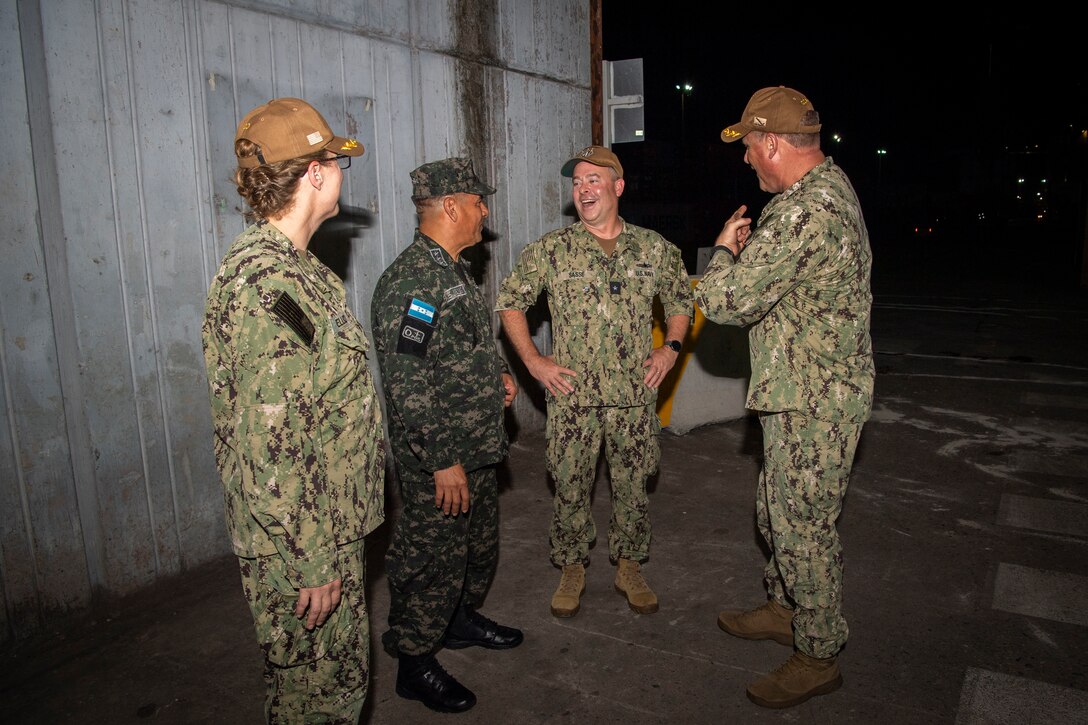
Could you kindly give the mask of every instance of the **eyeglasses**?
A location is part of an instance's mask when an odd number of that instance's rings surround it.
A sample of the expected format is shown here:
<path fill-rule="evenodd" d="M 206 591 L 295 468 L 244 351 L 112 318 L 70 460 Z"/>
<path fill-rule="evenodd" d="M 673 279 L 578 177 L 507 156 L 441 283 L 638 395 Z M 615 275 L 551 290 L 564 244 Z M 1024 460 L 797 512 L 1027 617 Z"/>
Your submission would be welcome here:
<path fill-rule="evenodd" d="M 338 164 L 339 168 L 345 170 L 350 168 L 352 157 L 347 155 L 338 155 L 321 160 L 321 163 L 330 163 L 334 162 Z"/>

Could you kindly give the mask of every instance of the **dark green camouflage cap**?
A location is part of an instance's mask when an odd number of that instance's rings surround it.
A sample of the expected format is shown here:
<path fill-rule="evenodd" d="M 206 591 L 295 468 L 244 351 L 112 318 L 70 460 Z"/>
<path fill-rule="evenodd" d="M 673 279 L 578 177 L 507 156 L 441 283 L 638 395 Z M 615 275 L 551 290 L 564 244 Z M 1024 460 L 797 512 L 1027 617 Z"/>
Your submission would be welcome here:
<path fill-rule="evenodd" d="M 477 194 L 481 196 L 495 194 L 495 189 L 483 183 L 475 174 L 470 160 L 463 157 L 454 157 L 424 164 L 410 173 L 413 186 L 412 199 L 417 201 L 457 193 Z"/>

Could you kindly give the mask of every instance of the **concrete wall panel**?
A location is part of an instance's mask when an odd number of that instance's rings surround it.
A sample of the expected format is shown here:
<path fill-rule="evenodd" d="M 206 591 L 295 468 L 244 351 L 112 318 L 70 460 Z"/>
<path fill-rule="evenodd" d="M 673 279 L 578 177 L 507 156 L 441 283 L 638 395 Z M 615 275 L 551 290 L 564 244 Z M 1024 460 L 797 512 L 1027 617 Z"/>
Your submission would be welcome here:
<path fill-rule="evenodd" d="M 86 592 L 89 587 L 64 409 L 60 371 L 36 177 L 36 161 L 49 159 L 51 138 L 39 136 L 40 158 L 32 144 L 30 102 L 40 105 L 35 114 L 42 117 L 48 106 L 42 97 L 27 98 L 27 77 L 37 81 L 44 77 L 40 22 L 21 23 L 15 3 L 0 3 L 0 90 L 5 100 L 0 106 L 0 122 L 5 130 L 0 156 L 5 173 L 0 180 L 0 246 L 5 262 L 0 268 L 0 405 L 0 510 L 0 565 L 3 632 L 31 631 L 40 625 L 42 609 L 64 608 L 69 599 L 65 591 Z"/>
<path fill-rule="evenodd" d="M 4 265 L 0 270 L 0 504 L 6 513 L 0 522 L 0 639 L 22 636 L 99 600 L 127 593 L 229 551 L 222 519 L 221 490 L 214 464 L 200 333 L 206 289 L 227 247 L 245 225 L 233 179 L 233 139 L 238 120 L 250 108 L 278 96 L 302 96 L 319 108 L 334 128 L 358 137 L 368 149 L 349 169 L 342 197 L 343 214 L 321 228 L 312 248 L 344 278 L 352 308 L 369 329 L 370 296 L 379 274 L 410 241 L 416 224 L 408 173 L 422 162 L 467 154 L 496 188 L 489 228 L 495 237 L 482 255 L 481 278 L 490 297 L 524 243 L 565 222 L 558 165 L 589 136 L 588 6 L 585 0 L 327 0 L 309 5 L 285 0 L 19 0 L 0 4 L 0 117 L 8 134 L 0 152 L 8 173 L 0 183 Z M 519 427 L 540 427 L 544 419 L 530 404 Z"/>

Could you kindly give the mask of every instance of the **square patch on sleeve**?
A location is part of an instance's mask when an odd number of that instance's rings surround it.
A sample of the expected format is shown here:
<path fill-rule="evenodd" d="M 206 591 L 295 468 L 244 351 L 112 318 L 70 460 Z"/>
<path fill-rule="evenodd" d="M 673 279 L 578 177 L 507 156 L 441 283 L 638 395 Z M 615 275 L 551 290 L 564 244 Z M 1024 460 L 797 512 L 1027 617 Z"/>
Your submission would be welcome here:
<path fill-rule="evenodd" d="M 405 315 L 429 325 L 433 325 L 436 308 L 432 305 L 413 297 L 409 302 Z"/>
<path fill-rule="evenodd" d="M 434 306 L 413 297 L 406 302 L 405 312 L 398 329 L 396 352 L 411 355 L 421 358 L 426 357 L 427 348 L 434 331 L 434 321 L 436 310 Z"/>

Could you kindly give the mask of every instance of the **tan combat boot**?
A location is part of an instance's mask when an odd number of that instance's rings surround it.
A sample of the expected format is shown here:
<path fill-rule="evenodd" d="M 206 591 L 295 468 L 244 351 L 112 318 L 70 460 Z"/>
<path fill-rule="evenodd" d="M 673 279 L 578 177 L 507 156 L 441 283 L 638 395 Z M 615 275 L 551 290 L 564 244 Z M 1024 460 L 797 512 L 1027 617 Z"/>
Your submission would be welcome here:
<path fill-rule="evenodd" d="M 718 617 L 718 627 L 731 635 L 750 640 L 760 640 L 771 639 L 783 645 L 793 647 L 794 637 L 792 627 L 793 610 L 784 607 L 772 599 L 765 604 L 750 611 L 734 610 L 722 611 Z"/>
<path fill-rule="evenodd" d="M 561 581 L 551 600 L 551 613 L 556 617 L 564 618 L 574 616 L 580 609 L 580 597 L 585 590 L 585 570 L 582 563 L 563 565 Z"/>
<path fill-rule="evenodd" d="M 747 695 L 750 700 L 760 706 L 777 709 L 791 707 L 802 703 L 814 696 L 827 694 L 839 688 L 843 683 L 836 656 L 819 659 L 795 651 L 793 655 L 781 666 L 773 672 L 748 686 Z"/>
<path fill-rule="evenodd" d="M 641 614 L 650 614 L 658 611 L 658 599 L 641 574 L 639 563 L 632 560 L 620 558 L 618 562 L 616 576 L 614 584 L 616 591 L 626 596 L 630 609 Z"/>

